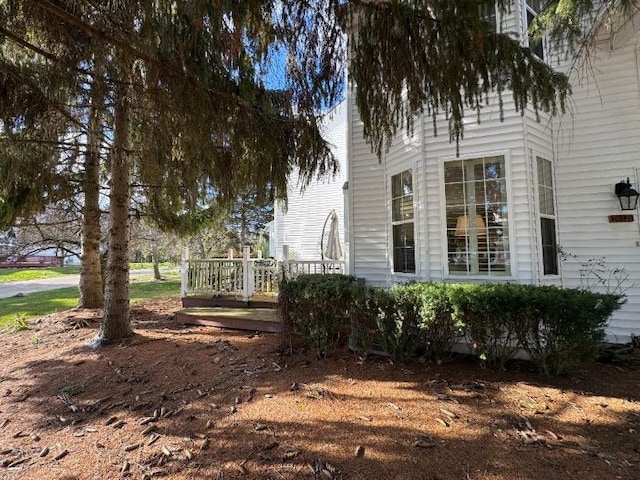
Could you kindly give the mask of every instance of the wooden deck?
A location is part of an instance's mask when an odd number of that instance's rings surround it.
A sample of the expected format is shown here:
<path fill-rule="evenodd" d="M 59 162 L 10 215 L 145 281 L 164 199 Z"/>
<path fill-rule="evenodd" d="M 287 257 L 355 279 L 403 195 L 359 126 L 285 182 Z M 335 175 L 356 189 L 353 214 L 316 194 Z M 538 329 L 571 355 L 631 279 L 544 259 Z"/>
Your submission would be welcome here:
<path fill-rule="evenodd" d="M 264 295 L 260 296 L 253 296 L 247 303 L 238 297 L 229 295 L 225 296 L 199 295 L 182 297 L 182 303 L 184 308 L 199 307 L 212 307 L 235 308 L 247 308 L 251 309 L 256 308 L 275 308 L 277 301 L 277 297 Z"/>
<path fill-rule="evenodd" d="M 266 332 L 279 333 L 282 329 L 275 308 L 253 308 L 243 307 L 245 308 L 233 307 L 229 308 L 223 307 L 190 307 L 176 312 L 176 322 L 180 324 L 191 324 L 233 329 Z"/>

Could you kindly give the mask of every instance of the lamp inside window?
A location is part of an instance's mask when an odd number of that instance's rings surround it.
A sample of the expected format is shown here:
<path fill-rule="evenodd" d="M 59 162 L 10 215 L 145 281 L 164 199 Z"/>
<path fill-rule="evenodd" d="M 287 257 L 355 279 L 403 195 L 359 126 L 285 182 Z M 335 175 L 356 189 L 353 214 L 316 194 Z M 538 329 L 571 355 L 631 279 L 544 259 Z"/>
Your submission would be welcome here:
<path fill-rule="evenodd" d="M 465 237 L 469 235 L 469 229 L 472 228 L 477 231 L 477 237 L 486 237 L 486 226 L 484 220 L 481 215 L 476 215 L 474 225 L 470 225 L 470 220 L 471 220 L 467 214 L 457 217 L 456 229 L 455 234 L 456 237 Z"/>

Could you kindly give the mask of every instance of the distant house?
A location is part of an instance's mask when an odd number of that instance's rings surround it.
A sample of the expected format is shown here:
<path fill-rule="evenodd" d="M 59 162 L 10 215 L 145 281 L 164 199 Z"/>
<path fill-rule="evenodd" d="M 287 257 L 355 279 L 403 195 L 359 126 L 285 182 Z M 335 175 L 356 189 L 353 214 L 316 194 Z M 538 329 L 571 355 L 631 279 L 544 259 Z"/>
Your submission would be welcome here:
<path fill-rule="evenodd" d="M 325 115 L 323 122 L 323 137 L 332 145 L 332 149 L 339 163 L 340 170 L 336 176 L 313 181 L 305 190 L 301 192 L 297 172 L 290 177 L 287 188 L 288 205 L 277 201 L 274 210 L 274 220 L 267 226 L 270 242 L 270 256 L 282 260 L 282 245 L 288 245 L 290 258 L 302 260 L 318 260 L 322 259 L 323 233 L 325 241 L 329 232 L 329 220 L 333 210 L 337 215 L 340 239 L 344 243 L 345 209 L 345 195 L 344 190 L 348 167 L 346 146 L 347 136 L 347 112 L 346 103 L 344 101 Z M 346 252 L 344 244 L 341 249 Z"/>
<path fill-rule="evenodd" d="M 610 341 L 627 342 L 632 334 L 640 335 L 640 225 L 638 210 L 622 211 L 613 186 L 628 177 L 634 188 L 639 189 L 640 147 L 640 15 L 635 15 L 613 33 L 603 31 L 595 49 L 592 73 L 581 81 L 572 73 L 573 92 L 571 113 L 555 120 L 543 115 L 538 123 L 533 112 L 518 113 L 508 94 L 504 96 L 504 118 L 501 122 L 497 99 L 482 109 L 480 124 L 470 113 L 458 156 L 447 135 L 433 136 L 430 117 L 417 121 L 414 134 L 399 133 L 390 151 L 379 162 L 363 138 L 363 128 L 350 91 L 347 99 L 349 160 L 346 169 L 348 210 L 342 216 L 350 219 L 347 229 L 349 272 L 370 284 L 385 285 L 413 280 L 460 282 L 510 282 L 585 287 L 586 283 L 601 291 L 622 287 L 629 301 L 614 317 L 608 331 Z M 333 205 L 318 211 L 305 210 L 294 200 L 289 207 L 298 229 L 286 231 L 281 241 L 299 245 L 301 255 L 317 251 L 319 220 Z M 520 32 L 523 43 L 527 44 L 526 28 L 540 2 L 519 0 L 506 17 L 499 19 L 506 31 Z M 544 45 L 529 45 L 541 57 L 550 56 Z M 306 208 L 322 209 L 320 200 L 306 203 Z M 447 132 L 447 120 L 441 117 L 438 131 Z M 323 198 L 320 192 L 313 189 L 314 198 Z M 602 277 L 599 281 L 594 270 L 600 268 Z"/>
<path fill-rule="evenodd" d="M 0 259 L 5 259 L 11 255 L 15 253 L 17 247 L 16 234 L 13 228 L 4 231 L 0 231 Z"/>

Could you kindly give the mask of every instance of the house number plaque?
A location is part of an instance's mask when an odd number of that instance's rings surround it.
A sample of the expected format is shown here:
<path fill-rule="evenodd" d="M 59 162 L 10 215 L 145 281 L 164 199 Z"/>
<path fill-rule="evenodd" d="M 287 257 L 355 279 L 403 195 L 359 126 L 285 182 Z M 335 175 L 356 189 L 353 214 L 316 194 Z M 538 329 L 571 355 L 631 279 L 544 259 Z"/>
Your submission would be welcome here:
<path fill-rule="evenodd" d="M 608 218 L 609 223 L 618 223 L 633 222 L 634 218 L 634 216 L 629 214 L 619 214 L 617 215 L 609 215 Z"/>

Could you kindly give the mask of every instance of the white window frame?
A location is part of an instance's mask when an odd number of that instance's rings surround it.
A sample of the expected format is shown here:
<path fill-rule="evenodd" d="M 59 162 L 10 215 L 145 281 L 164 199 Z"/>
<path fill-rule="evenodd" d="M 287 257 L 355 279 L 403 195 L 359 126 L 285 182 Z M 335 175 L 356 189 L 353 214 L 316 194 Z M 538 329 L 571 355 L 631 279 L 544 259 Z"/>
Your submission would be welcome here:
<path fill-rule="evenodd" d="M 558 213 L 557 206 L 556 184 L 555 163 L 546 156 L 533 151 L 532 156 L 535 162 L 535 166 L 534 170 L 535 174 L 535 209 L 537 216 L 536 226 L 538 239 L 536 247 L 539 254 L 538 266 L 540 274 L 540 278 L 552 281 L 561 278 L 561 262 L 559 249 L 556 251 L 557 273 L 544 274 L 544 252 L 542 242 L 542 218 L 553 219 L 555 232 L 556 244 L 559 245 Z M 552 215 L 542 213 L 540 207 L 540 179 L 538 173 L 538 160 L 549 162 L 551 169 L 552 193 L 552 199 L 554 214 Z"/>
<path fill-rule="evenodd" d="M 418 232 L 416 220 L 417 210 L 416 177 L 415 179 L 416 165 L 412 165 L 402 168 L 398 168 L 388 172 L 386 183 L 388 195 L 388 223 L 389 227 L 388 236 L 389 263 L 391 275 L 395 277 L 416 278 L 419 274 L 418 256 L 419 251 L 418 244 Z M 393 230 L 394 225 L 406 224 L 413 223 L 414 247 L 414 272 L 395 271 L 394 258 L 395 252 Z M 411 172 L 412 204 L 413 212 L 413 216 L 412 220 L 398 221 L 393 221 L 393 177 L 408 171 Z"/>
<path fill-rule="evenodd" d="M 523 37 L 524 43 L 528 48 L 532 48 L 531 47 L 530 37 L 528 33 L 529 23 L 528 17 L 530 12 L 534 18 L 540 13 L 533 9 L 529 4 L 528 0 L 521 0 L 523 16 L 522 23 L 523 21 Z M 546 49 L 544 40 L 541 40 L 542 57 L 539 56 L 532 51 L 537 58 L 542 61 L 546 61 L 548 53 Z"/>
<path fill-rule="evenodd" d="M 441 237 L 443 279 L 447 281 L 481 281 L 504 282 L 515 281 L 518 277 L 517 267 L 518 263 L 515 239 L 515 225 L 512 186 L 511 155 L 510 150 L 488 150 L 457 156 L 448 156 L 439 158 L 440 213 L 441 225 L 440 233 Z M 446 206 L 445 183 L 445 164 L 450 161 L 471 160 L 488 157 L 499 157 L 504 157 L 507 202 L 506 203 L 509 214 L 508 231 L 509 261 L 509 274 L 499 275 L 463 275 L 455 273 L 451 273 L 449 269 Z"/>

